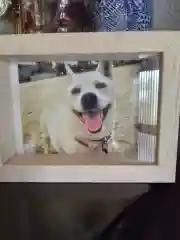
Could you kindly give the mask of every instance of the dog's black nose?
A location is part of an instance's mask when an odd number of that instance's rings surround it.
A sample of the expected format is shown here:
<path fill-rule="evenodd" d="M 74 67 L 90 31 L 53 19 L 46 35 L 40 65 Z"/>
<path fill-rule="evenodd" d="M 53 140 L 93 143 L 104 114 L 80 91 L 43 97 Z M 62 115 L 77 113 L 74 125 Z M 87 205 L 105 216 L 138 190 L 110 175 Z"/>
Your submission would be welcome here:
<path fill-rule="evenodd" d="M 81 99 L 81 103 L 84 110 L 85 111 L 93 110 L 93 109 L 97 108 L 98 100 L 97 101 L 97 96 L 93 93 L 89 92 L 89 93 L 84 94 Z"/>

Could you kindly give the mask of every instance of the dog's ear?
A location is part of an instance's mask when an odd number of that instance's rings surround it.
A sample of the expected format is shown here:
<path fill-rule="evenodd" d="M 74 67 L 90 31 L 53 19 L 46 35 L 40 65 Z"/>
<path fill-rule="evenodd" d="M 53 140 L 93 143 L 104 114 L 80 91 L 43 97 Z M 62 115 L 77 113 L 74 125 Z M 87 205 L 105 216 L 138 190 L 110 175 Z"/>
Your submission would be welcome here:
<path fill-rule="evenodd" d="M 70 67 L 69 64 L 68 64 L 64 62 L 65 70 L 66 68 L 67 75 L 71 75 L 70 76 L 74 75 L 74 73 Z"/>
<path fill-rule="evenodd" d="M 100 60 L 96 69 L 97 72 L 103 73 L 103 65 L 101 61 Z"/>
<path fill-rule="evenodd" d="M 112 67 L 113 65 L 111 61 L 99 61 L 99 63 L 96 69 L 97 72 L 99 72 L 110 80 L 112 79 Z"/>

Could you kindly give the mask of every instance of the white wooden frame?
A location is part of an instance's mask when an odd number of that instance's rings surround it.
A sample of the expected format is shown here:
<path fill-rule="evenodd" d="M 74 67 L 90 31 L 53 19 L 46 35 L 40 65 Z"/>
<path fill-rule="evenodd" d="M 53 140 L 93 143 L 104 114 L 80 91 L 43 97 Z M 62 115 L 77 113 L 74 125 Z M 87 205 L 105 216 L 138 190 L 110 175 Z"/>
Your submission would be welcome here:
<path fill-rule="evenodd" d="M 8 35 L 0 36 L 0 122 L 0 153 L 5 161 L 10 158 L 12 163 L 15 158 L 15 164 L 4 164 L 0 169 L 0 181 L 57 182 L 174 182 L 175 178 L 176 160 L 179 118 L 180 96 L 179 98 L 180 82 L 180 32 L 120 32 L 118 33 L 93 33 L 53 34 L 19 35 Z M 17 66 L 14 61 L 65 60 L 88 60 L 100 59 L 104 60 L 124 59 L 128 53 L 132 56 L 137 56 L 142 52 L 147 55 L 156 52 L 163 52 L 163 67 L 162 86 L 160 104 L 160 122 L 158 152 L 158 163 L 155 165 L 129 165 L 131 164 L 118 165 L 116 160 L 118 155 L 113 153 L 106 156 L 101 154 L 77 155 L 79 163 L 71 165 L 75 156 L 60 157 L 51 155 L 39 156 L 23 155 L 22 139 L 18 82 L 17 73 Z M 94 159 L 95 165 L 83 165 L 85 158 Z"/>

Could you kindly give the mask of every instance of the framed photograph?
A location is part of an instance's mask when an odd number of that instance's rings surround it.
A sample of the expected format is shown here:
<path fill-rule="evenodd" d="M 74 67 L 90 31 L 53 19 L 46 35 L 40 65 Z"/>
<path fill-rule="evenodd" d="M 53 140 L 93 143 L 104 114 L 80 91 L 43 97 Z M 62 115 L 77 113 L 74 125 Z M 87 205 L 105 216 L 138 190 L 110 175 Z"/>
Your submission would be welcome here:
<path fill-rule="evenodd" d="M 136 32 L 102 33 L 37 34 L 0 36 L 0 71 L 1 75 L 0 84 L 0 157 L 1 162 L 0 175 L 0 181 L 49 182 L 175 182 L 175 176 L 179 118 L 180 61 L 179 46 L 180 32 Z"/>

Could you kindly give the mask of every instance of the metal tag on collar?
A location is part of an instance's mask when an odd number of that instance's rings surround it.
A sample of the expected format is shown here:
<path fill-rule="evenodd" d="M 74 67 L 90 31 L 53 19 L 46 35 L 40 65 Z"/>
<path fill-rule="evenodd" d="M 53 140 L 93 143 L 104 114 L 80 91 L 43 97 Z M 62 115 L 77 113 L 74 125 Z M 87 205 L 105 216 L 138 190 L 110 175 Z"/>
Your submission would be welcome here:
<path fill-rule="evenodd" d="M 102 153 L 103 151 L 106 155 L 108 152 L 108 144 L 111 138 L 111 134 L 107 135 L 109 136 L 104 137 L 104 139 L 102 143 Z"/>

